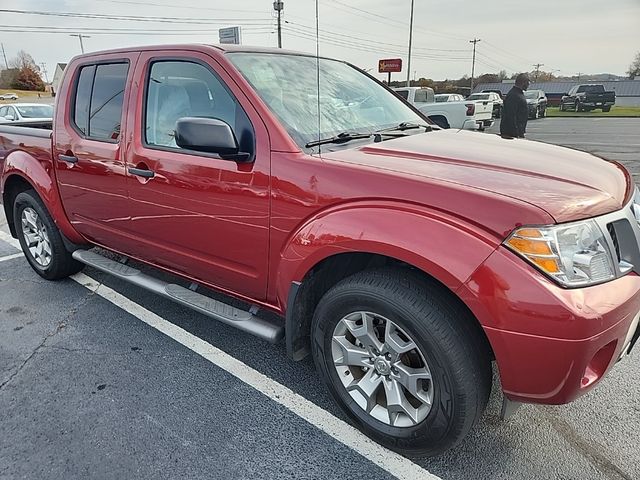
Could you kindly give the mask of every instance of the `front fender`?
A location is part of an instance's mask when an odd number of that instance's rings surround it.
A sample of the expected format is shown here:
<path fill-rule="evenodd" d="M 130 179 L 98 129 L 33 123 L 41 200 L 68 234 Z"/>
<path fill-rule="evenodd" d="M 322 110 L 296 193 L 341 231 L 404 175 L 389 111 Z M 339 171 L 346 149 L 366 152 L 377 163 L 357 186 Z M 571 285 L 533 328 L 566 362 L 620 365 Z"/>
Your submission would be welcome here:
<path fill-rule="evenodd" d="M 7 187 L 18 177 L 31 185 L 41 198 L 57 226 L 67 239 L 74 243 L 81 244 L 87 242 L 72 226 L 68 220 L 64 211 L 54 175 L 50 150 L 38 149 L 33 154 L 20 150 L 13 151 L 5 157 L 2 175 L 2 188 L 3 198 Z M 5 205 L 5 209 L 12 209 L 13 205 Z"/>
<path fill-rule="evenodd" d="M 287 305 L 287 298 L 292 282 L 301 282 L 311 269 L 326 258 L 343 253 L 369 253 L 382 255 L 402 261 L 419 269 L 435 278 L 452 290 L 456 289 L 466 281 L 474 271 L 497 247 L 501 241 L 485 231 L 461 219 L 414 205 L 400 204 L 393 202 L 359 202 L 361 203 L 340 206 L 324 212 L 310 219 L 290 237 L 282 249 L 277 267 L 276 292 L 280 305 Z"/>

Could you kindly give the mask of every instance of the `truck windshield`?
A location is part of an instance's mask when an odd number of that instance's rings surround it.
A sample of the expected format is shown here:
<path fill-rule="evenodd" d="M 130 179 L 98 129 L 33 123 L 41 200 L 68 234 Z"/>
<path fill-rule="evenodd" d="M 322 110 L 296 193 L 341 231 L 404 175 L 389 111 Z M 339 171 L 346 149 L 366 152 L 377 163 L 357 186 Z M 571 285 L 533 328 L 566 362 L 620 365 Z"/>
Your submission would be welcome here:
<path fill-rule="evenodd" d="M 343 62 L 319 58 L 319 79 L 320 91 L 318 100 L 318 79 L 316 71 L 316 58 L 302 55 L 234 52 L 227 54 L 229 58 L 282 123 L 296 143 L 301 147 L 320 138 L 326 138 L 345 132 L 370 133 L 405 122 L 422 124 L 426 121 L 389 91 L 363 73 Z M 320 104 L 320 115 L 318 115 L 318 103 Z"/>

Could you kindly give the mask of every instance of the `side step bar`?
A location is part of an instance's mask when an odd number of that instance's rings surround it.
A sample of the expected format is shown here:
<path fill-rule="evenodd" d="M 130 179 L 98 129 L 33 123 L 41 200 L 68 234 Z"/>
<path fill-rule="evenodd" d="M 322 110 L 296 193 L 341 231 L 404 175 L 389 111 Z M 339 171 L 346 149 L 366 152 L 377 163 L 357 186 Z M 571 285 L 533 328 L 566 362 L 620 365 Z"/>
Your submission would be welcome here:
<path fill-rule="evenodd" d="M 269 322 L 256 316 L 251 313 L 221 302 L 178 285 L 165 282 L 145 274 L 138 270 L 88 250 L 75 250 L 72 255 L 76 260 L 155 293 L 212 318 L 256 336 L 271 343 L 278 343 L 284 336 L 284 327 Z"/>

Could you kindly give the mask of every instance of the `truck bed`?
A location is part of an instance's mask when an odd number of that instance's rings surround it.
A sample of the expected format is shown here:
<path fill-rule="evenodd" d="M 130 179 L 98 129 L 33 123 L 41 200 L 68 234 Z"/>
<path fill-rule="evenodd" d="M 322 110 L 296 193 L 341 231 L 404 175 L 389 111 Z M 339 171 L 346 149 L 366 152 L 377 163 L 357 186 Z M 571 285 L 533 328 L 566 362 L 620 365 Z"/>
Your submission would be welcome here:
<path fill-rule="evenodd" d="M 22 150 L 38 158 L 46 157 L 50 161 L 52 155 L 51 151 L 52 147 L 51 139 L 52 135 L 51 122 L 39 122 L 35 125 L 31 121 L 31 126 L 27 126 L 14 124 L 8 125 L 4 124 L 0 124 L 0 174 L 4 169 L 4 160 L 9 153 L 15 150 Z"/>

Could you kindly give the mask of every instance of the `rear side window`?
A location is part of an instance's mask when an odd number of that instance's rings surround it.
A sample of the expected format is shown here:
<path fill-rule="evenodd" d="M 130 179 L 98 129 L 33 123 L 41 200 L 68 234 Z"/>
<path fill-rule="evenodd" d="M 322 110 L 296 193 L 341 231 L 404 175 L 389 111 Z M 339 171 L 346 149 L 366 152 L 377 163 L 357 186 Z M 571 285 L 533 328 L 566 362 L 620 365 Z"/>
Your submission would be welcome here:
<path fill-rule="evenodd" d="M 74 106 L 74 123 L 83 135 L 87 135 L 88 131 L 88 124 L 90 101 L 93 79 L 95 71 L 95 65 L 81 68 L 76 89 L 76 92 Z"/>
<path fill-rule="evenodd" d="M 115 142 L 119 140 L 123 103 L 123 98 L 128 69 L 128 63 L 115 63 L 111 64 L 102 64 L 83 67 L 80 72 L 76 89 L 73 113 L 73 121 L 78 130 L 85 136 L 92 139 Z"/>
<path fill-rule="evenodd" d="M 406 100 L 408 99 L 408 91 L 404 90 L 396 91 L 396 93 L 401 97 Z"/>

